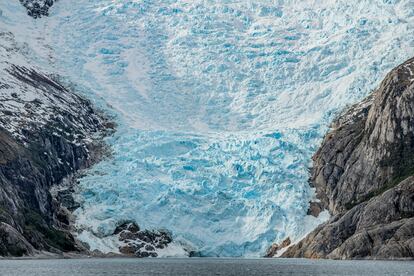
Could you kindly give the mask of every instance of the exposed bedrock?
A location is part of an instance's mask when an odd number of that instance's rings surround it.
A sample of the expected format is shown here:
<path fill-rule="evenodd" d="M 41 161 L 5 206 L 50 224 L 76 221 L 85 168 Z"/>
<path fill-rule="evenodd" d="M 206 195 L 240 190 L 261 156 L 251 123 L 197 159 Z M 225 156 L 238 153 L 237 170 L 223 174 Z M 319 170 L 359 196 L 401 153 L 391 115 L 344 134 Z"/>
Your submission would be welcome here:
<path fill-rule="evenodd" d="M 35 255 L 41 253 L 86 252 L 86 249 L 75 240 L 71 233 L 71 218 L 70 211 L 77 207 L 71 195 L 72 185 L 78 171 L 88 167 L 100 159 L 107 149 L 101 139 L 114 127 L 104 115 L 94 109 L 89 101 L 81 97 L 63 83 L 61 77 L 48 73 L 33 62 L 35 52 L 27 42 L 22 43 L 9 29 L 9 25 L 5 24 L 0 32 L 0 256 L 14 256 Z M 55 1 L 49 0 L 20 0 L 21 4 L 27 8 L 28 14 L 35 18 L 48 14 L 48 10 Z"/>
<path fill-rule="evenodd" d="M 33 17 L 34 18 L 39 18 L 43 16 L 48 16 L 49 14 L 49 8 L 58 0 L 20 0 L 20 2 L 27 10 L 28 15 Z"/>
<path fill-rule="evenodd" d="M 172 241 L 171 234 L 165 231 L 158 231 L 140 230 L 139 226 L 133 222 L 125 222 L 116 228 L 114 234 L 117 235 L 121 244 L 119 248 L 121 254 L 138 257 L 140 258 L 147 257 L 157 257 L 158 255 L 157 250 L 166 248 Z"/>
<path fill-rule="evenodd" d="M 1 71 L 0 86 L 0 256 L 18 256 L 39 254 L 43 251 L 58 253 L 73 251 L 78 252 L 85 250 L 75 240 L 71 234 L 69 210 L 61 204 L 65 200 L 52 195 L 50 190 L 65 181 L 66 185 L 70 187 L 72 178 L 78 170 L 88 167 L 100 158 L 105 150 L 101 140 L 108 126 L 107 120 L 91 107 L 91 103 L 64 87 L 57 79 L 34 69 L 10 65 Z M 66 194 L 60 190 L 57 195 Z M 66 195 L 66 201 L 71 200 Z"/>
<path fill-rule="evenodd" d="M 333 216 L 329 221 L 321 225 L 303 240 L 289 248 L 282 257 L 328 258 L 341 259 L 368 258 L 414 258 L 414 177 L 414 105 L 414 58 L 390 71 L 378 89 L 363 101 L 351 107 L 334 121 L 331 131 L 326 135 L 320 148 L 313 158 L 313 167 L 311 175 L 311 184 L 315 186 L 318 197 L 324 206 Z"/>

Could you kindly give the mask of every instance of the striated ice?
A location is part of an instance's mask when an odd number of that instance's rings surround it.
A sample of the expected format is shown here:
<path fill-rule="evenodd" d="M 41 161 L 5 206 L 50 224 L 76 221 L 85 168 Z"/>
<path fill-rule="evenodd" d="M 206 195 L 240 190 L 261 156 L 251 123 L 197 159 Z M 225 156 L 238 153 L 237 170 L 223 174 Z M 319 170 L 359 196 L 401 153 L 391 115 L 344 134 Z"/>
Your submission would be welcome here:
<path fill-rule="evenodd" d="M 310 159 L 336 112 L 366 96 L 392 67 L 414 55 L 414 1 L 370 0 L 287 1 L 279 0 L 242 1 L 228 0 L 130 0 L 80 0 L 75 1 L 61 1 L 51 9 L 51 17 L 39 21 L 45 22 L 48 30 L 44 38 L 53 50 L 52 68 L 79 84 L 94 101 L 108 103 L 116 113 L 120 129 L 108 141 L 113 147 L 113 156 L 97 165 L 81 181 L 76 195 L 82 206 L 76 213 L 78 227 L 85 230 L 78 236 L 93 248 L 116 252 L 117 246 L 110 236 L 119 221 L 133 219 L 143 228 L 156 229 L 165 228 L 173 232 L 176 249 L 180 243 L 207 256 L 262 256 L 270 244 L 289 237 L 296 241 L 329 216 L 324 212 L 317 220 L 307 216 L 308 201 L 315 196 L 307 182 Z M 173 255 L 183 251 L 171 250 Z"/>
<path fill-rule="evenodd" d="M 282 239 L 288 233 L 295 236 L 302 236 L 308 230 L 304 220 L 312 194 L 307 184 L 308 143 L 315 144 L 319 136 L 313 129 L 309 131 L 302 137 L 296 130 L 281 137 L 277 134 L 268 136 L 264 134 L 239 134 L 199 136 L 161 131 L 151 131 L 145 132 L 128 129 L 121 130 L 113 142 L 115 154 L 114 159 L 100 164 L 86 177 L 81 180 L 80 192 L 83 208 L 77 212 L 78 224 L 101 237 L 105 237 L 113 231 L 117 221 L 122 220 L 134 219 L 144 228 L 164 228 L 171 229 L 175 235 L 175 239 L 186 241 L 205 255 L 214 256 L 242 256 L 248 254 L 262 254 L 275 239 Z"/>

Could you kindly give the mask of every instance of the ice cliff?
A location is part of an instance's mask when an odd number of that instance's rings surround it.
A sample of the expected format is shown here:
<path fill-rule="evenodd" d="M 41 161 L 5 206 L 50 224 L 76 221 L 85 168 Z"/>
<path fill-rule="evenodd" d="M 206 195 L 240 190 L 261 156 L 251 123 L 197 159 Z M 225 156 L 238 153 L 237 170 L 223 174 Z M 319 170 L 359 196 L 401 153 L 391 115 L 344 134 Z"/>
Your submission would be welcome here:
<path fill-rule="evenodd" d="M 273 242 L 280 242 L 289 237 L 295 242 L 329 217 L 325 211 L 318 219 L 308 215 L 309 202 L 315 198 L 314 192 L 307 182 L 311 156 L 317 149 L 331 121 L 339 110 L 364 98 L 392 67 L 413 55 L 414 5 L 413 1 L 270 1 L 205 1 L 201 0 L 133 1 L 62 1 L 57 2 L 48 10 L 49 16 L 30 21 L 15 16 L 19 3 L 1 2 L 1 24 L 17 35 L 30 26 L 26 42 L 38 58 L 34 62 L 47 64 L 51 70 L 75 81 L 79 91 L 103 108 L 115 114 L 119 129 L 108 141 L 113 150 L 112 158 L 103 161 L 93 168 L 75 189 L 75 197 L 81 207 L 75 211 L 78 238 L 93 248 L 106 252 L 118 252 L 120 244 L 112 235 L 121 222 L 135 222 L 143 229 L 167 230 L 175 241 L 159 255 L 197 254 L 203 256 L 262 256 Z"/>

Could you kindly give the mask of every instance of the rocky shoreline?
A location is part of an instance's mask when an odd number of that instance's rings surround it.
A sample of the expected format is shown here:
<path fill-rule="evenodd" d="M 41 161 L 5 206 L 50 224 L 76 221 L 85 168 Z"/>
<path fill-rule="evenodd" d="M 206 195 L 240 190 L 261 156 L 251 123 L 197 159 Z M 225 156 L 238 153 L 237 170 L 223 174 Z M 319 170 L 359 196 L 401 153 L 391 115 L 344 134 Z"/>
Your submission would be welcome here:
<path fill-rule="evenodd" d="M 347 259 L 414 259 L 414 84 L 414 59 L 410 59 L 390 72 L 381 84 L 379 88 L 363 101 L 351 107 L 333 122 L 331 130 L 325 137 L 320 148 L 313 158 L 313 165 L 310 182 L 316 189 L 318 197 L 323 205 L 332 215 L 331 219 L 318 227 L 300 242 L 290 247 L 283 253 L 281 257 Z"/>

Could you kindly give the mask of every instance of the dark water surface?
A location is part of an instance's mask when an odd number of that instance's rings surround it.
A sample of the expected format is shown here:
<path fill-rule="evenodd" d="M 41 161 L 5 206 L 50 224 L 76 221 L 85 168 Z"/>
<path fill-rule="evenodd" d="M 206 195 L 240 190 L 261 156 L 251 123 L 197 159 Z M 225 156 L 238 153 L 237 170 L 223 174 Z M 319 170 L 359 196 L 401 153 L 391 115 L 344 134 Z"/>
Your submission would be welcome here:
<path fill-rule="evenodd" d="M 203 259 L 194 258 L 190 259 L 73 259 L 41 260 L 0 260 L 0 276 L 17 275 L 49 276 L 72 275 L 79 275 L 83 276 L 90 275 L 170 275 L 238 275 L 304 275 L 308 276 L 315 275 L 371 275 L 375 276 L 388 275 L 414 275 L 414 262 L 394 261 L 341 261 L 319 260 L 285 259 Z"/>

